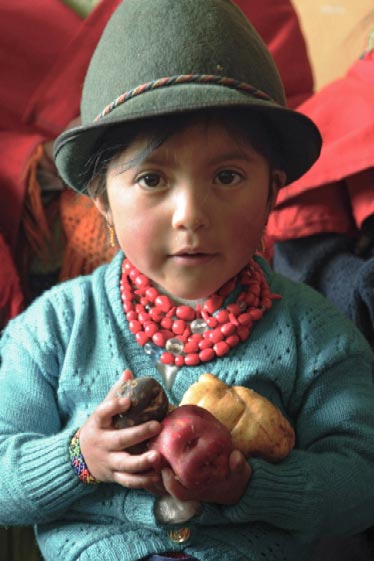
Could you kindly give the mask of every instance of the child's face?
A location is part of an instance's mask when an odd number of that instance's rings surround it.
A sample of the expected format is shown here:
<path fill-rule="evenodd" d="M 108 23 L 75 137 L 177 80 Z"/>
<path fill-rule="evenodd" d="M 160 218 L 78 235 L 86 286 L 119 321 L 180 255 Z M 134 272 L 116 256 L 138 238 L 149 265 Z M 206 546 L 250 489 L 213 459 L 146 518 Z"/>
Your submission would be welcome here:
<path fill-rule="evenodd" d="M 107 177 L 107 190 L 110 210 L 105 209 L 100 201 L 96 201 L 99 208 L 114 225 L 119 244 L 130 261 L 141 271 L 173 295 L 181 298 L 194 299 L 205 297 L 214 292 L 246 265 L 259 245 L 273 198 L 272 193 L 281 180 L 282 172 L 270 172 L 267 160 L 255 150 L 243 136 L 227 130 L 220 122 L 194 122 L 173 135 L 140 162 L 135 159 L 147 146 L 146 138 L 139 138 L 109 165 Z M 130 160 L 138 161 L 132 168 L 128 166 Z"/>

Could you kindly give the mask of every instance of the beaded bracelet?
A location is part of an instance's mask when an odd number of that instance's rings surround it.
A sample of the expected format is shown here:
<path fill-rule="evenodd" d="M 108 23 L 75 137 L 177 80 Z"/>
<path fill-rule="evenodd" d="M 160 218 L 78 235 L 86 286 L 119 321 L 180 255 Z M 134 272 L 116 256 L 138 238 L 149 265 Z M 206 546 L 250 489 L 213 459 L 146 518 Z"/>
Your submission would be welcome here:
<path fill-rule="evenodd" d="M 75 473 L 83 484 L 95 484 L 100 483 L 90 472 L 88 469 L 81 451 L 79 438 L 80 432 L 79 428 L 71 440 L 69 447 L 69 452 L 71 463 Z"/>

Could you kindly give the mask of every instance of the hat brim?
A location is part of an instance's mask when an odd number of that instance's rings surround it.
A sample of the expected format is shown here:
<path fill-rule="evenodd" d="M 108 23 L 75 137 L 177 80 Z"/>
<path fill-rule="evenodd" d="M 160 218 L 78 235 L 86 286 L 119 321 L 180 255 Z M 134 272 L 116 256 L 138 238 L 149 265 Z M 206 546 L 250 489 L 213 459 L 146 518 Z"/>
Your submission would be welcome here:
<path fill-rule="evenodd" d="M 288 184 L 302 176 L 318 158 L 321 148 L 321 136 L 318 129 L 311 119 L 302 114 L 272 102 L 254 97 L 246 93 L 222 86 L 199 84 L 182 84 L 177 86 L 145 92 L 138 96 L 126 101 L 100 120 L 71 129 L 61 134 L 55 142 L 55 160 L 61 177 L 68 186 L 81 193 L 87 193 L 87 164 L 92 156 L 99 150 L 102 137 L 111 126 L 157 117 L 201 110 L 237 107 L 265 115 L 276 137 L 281 151 Z"/>

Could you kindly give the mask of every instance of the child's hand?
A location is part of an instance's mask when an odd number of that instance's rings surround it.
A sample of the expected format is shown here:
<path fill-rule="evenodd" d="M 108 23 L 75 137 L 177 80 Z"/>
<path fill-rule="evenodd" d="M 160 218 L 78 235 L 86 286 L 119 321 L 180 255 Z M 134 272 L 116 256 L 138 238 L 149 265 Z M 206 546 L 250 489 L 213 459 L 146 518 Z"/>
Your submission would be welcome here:
<path fill-rule="evenodd" d="M 230 469 L 228 477 L 220 482 L 218 486 L 216 482 L 212 485 L 206 484 L 200 487 L 190 490 L 182 486 L 175 477 L 174 472 L 169 468 L 162 469 L 162 477 L 165 489 L 171 495 L 182 501 L 194 501 L 207 502 L 221 504 L 234 504 L 238 502 L 243 494 L 247 486 L 252 473 L 250 466 L 242 453 L 235 449 L 230 455 L 229 466 Z"/>
<path fill-rule="evenodd" d="M 131 406 L 130 399 L 116 396 L 122 384 L 133 375 L 126 370 L 120 380 L 113 386 L 104 400 L 91 415 L 80 429 L 80 440 L 81 450 L 87 466 L 92 475 L 101 482 L 115 482 L 127 488 L 143 488 L 155 494 L 165 493 L 160 476 L 160 454 L 155 451 L 147 451 L 138 455 L 130 454 L 126 449 L 139 444 L 158 434 L 161 428 L 160 422 L 152 421 L 129 428 L 119 429 L 113 427 L 113 417 L 118 414 L 126 412 Z"/>

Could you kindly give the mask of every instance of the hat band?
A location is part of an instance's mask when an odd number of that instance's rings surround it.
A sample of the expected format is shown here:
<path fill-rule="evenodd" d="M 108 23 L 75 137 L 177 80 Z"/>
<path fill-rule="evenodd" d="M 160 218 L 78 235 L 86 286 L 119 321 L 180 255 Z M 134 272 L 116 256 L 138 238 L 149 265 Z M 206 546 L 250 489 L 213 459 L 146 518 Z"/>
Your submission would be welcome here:
<path fill-rule="evenodd" d="M 94 123 L 98 121 L 113 111 L 113 110 L 127 101 L 146 92 L 157 89 L 183 84 L 207 84 L 219 86 L 223 86 L 228 88 L 247 93 L 256 98 L 279 104 L 267 94 L 251 85 L 231 78 L 214 75 L 203 75 L 179 75 L 163 78 L 153 81 L 148 82 L 122 94 L 104 108 L 102 112 L 94 119 Z"/>

